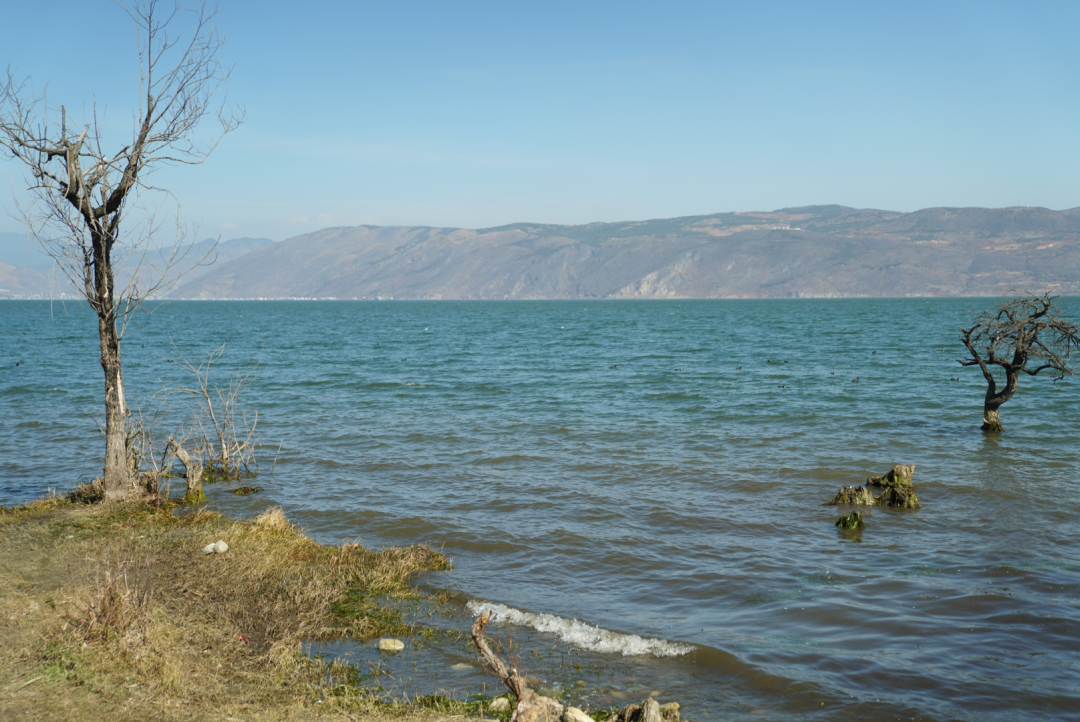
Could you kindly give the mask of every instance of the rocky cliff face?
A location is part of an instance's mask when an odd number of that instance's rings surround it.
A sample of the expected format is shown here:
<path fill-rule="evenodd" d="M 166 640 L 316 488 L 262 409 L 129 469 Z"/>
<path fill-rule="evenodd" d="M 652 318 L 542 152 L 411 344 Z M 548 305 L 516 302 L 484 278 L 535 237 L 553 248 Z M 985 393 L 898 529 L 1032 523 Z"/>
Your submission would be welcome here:
<path fill-rule="evenodd" d="M 1080 209 L 1057 211 L 1039 208 L 977 209 L 928 209 L 909 214 L 832 206 L 819 206 L 762 213 L 737 213 L 637 222 L 567 226 L 523 224 L 481 230 L 368 226 L 329 229 L 264 246 L 216 266 L 177 288 L 173 296 L 188 298 L 382 298 L 441 299 L 646 298 L 962 295 L 1005 295 L 1021 289 L 1080 295 Z"/>

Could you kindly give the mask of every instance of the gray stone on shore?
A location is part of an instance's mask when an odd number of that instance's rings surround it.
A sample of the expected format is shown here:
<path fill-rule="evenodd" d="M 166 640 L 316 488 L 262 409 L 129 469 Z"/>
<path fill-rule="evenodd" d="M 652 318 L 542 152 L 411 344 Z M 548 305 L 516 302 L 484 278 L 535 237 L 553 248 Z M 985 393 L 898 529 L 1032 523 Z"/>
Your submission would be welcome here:
<path fill-rule="evenodd" d="M 210 544 L 203 548 L 202 552 L 205 554 L 223 554 L 229 550 L 228 544 L 222 540 L 217 541 L 217 542 Z"/>
<path fill-rule="evenodd" d="M 488 706 L 488 711 L 499 712 L 508 711 L 511 707 L 511 701 L 506 697 L 498 697 L 493 699 Z"/>
<path fill-rule="evenodd" d="M 645 700 L 643 704 L 640 718 L 641 722 L 663 722 L 661 716 L 659 703 L 651 696 Z"/>
<path fill-rule="evenodd" d="M 664 722 L 680 722 L 680 705 L 676 702 L 671 702 L 660 707 L 660 711 L 661 717 Z"/>
<path fill-rule="evenodd" d="M 561 718 L 562 722 L 594 722 L 593 718 L 592 718 L 579 708 L 573 707 L 566 707 Z"/>
<path fill-rule="evenodd" d="M 378 645 L 379 652 L 399 652 L 403 650 L 405 646 L 403 642 L 399 640 L 390 638 L 384 638 L 379 640 Z"/>

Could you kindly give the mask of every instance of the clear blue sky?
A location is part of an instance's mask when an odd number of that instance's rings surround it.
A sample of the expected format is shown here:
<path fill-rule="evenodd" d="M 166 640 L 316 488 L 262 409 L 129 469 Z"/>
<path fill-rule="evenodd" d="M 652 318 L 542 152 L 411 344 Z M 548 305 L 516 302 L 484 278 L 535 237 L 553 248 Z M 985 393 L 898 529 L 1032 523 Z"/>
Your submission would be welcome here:
<path fill-rule="evenodd" d="M 235 65 L 228 97 L 247 108 L 247 120 L 202 167 L 171 170 L 157 180 L 172 189 L 202 236 L 265 236 L 278 240 L 331 225 L 393 224 L 484 227 L 519 221 L 570 223 L 665 217 L 825 203 L 904 210 L 933 206 L 1080 206 L 1080 2 L 584 2 L 258 2 L 222 0 L 218 20 L 229 41 L 224 55 Z M 49 81 L 52 99 L 80 107 L 95 95 L 122 128 L 135 97 L 134 35 L 131 21 L 108 0 L 6 3 L 0 33 L 1 60 L 22 74 Z M 0 206 L 10 212 L 23 170 L 8 160 L 0 164 Z M 20 231 L 20 223 L 3 213 L 0 231 Z"/>

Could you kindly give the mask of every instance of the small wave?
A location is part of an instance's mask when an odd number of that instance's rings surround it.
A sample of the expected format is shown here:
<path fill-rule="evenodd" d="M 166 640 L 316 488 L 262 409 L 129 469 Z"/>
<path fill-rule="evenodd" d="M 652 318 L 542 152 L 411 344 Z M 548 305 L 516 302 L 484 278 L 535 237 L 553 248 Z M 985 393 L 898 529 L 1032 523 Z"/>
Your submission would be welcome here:
<path fill-rule="evenodd" d="M 617 653 L 627 656 L 650 654 L 659 657 L 672 657 L 684 655 L 694 650 L 693 646 L 659 639 L 645 638 L 636 635 L 613 632 L 572 619 L 566 619 L 554 615 L 525 612 L 504 605 L 476 600 L 470 600 L 465 607 L 475 618 L 490 609 L 492 621 L 502 621 L 529 627 L 541 632 L 556 634 L 562 641 L 588 651 L 603 653 Z"/>

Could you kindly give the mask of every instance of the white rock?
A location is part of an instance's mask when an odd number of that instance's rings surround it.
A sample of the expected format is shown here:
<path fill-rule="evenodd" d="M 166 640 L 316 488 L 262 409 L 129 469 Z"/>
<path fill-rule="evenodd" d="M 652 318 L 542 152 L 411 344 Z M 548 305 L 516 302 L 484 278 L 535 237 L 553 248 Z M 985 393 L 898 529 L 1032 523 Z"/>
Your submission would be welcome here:
<path fill-rule="evenodd" d="M 499 712 L 510 710 L 511 705 L 510 700 L 505 697 L 498 697 L 491 701 L 491 702 L 488 706 L 488 711 Z"/>
<path fill-rule="evenodd" d="M 398 652 L 404 649 L 404 643 L 400 640 L 388 638 L 379 639 L 378 646 L 379 651 L 386 652 Z"/>
<path fill-rule="evenodd" d="M 562 716 L 562 722 L 594 722 L 592 718 L 580 709 L 575 707 L 566 707 Z"/>
<path fill-rule="evenodd" d="M 459 663 L 451 665 L 451 669 L 458 671 L 465 671 L 474 669 L 474 666 L 469 664 L 463 663 Z"/>
<path fill-rule="evenodd" d="M 227 543 L 222 540 L 220 540 L 215 543 L 216 553 L 222 554 L 228 551 L 229 547 Z"/>
<path fill-rule="evenodd" d="M 203 548 L 202 552 L 205 554 L 211 554 L 216 553 L 217 550 L 216 543 L 212 543 Z"/>

